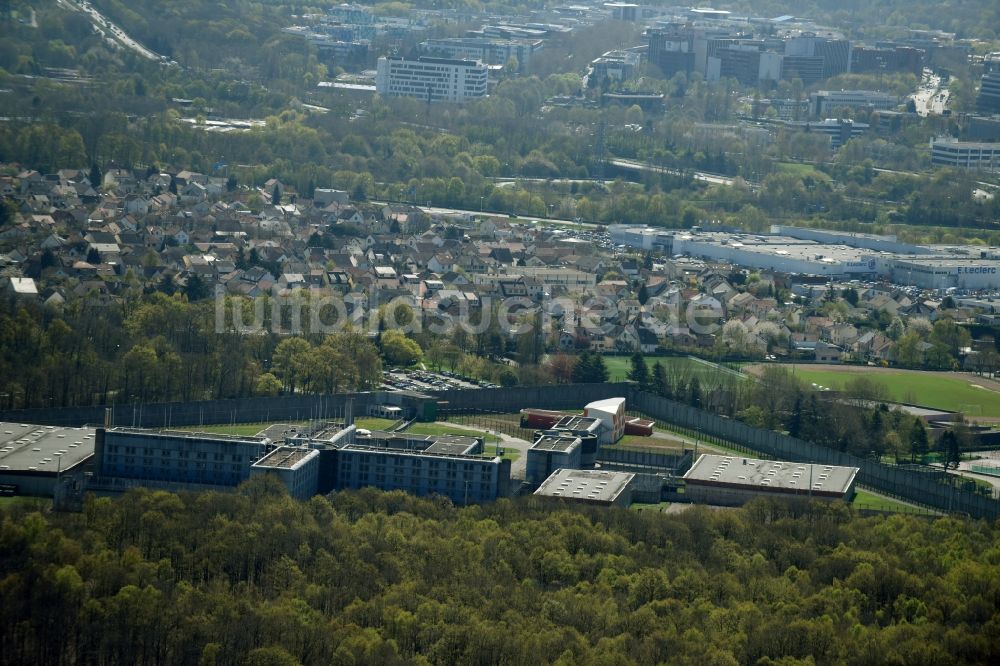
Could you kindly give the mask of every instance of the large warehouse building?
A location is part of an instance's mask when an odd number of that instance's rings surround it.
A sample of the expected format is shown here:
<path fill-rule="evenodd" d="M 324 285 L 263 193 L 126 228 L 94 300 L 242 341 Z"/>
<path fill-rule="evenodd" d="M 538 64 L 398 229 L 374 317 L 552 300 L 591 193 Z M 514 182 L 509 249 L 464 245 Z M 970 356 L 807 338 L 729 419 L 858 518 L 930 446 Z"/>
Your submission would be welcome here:
<path fill-rule="evenodd" d="M 781 497 L 796 496 L 812 499 L 849 501 L 853 499 L 858 468 L 802 463 L 763 460 L 734 456 L 702 454 L 685 475 L 685 495 L 691 502 L 730 506 L 737 506 L 757 497 Z"/>
<path fill-rule="evenodd" d="M 95 442 L 95 428 L 73 428 L 0 422 L 0 496 L 25 495 L 52 496 L 58 476 L 77 473 L 89 465 L 94 454 Z"/>
<path fill-rule="evenodd" d="M 886 279 L 898 284 L 939 290 L 954 289 L 970 291 L 1000 289 L 1000 248 L 973 246 L 921 246 L 899 241 L 893 236 L 774 226 L 769 234 L 759 233 L 703 231 L 667 231 L 638 226 L 614 225 L 611 229 L 613 241 L 642 249 L 660 248 L 669 255 L 695 257 L 705 260 L 782 273 L 827 277 L 831 279 Z"/>

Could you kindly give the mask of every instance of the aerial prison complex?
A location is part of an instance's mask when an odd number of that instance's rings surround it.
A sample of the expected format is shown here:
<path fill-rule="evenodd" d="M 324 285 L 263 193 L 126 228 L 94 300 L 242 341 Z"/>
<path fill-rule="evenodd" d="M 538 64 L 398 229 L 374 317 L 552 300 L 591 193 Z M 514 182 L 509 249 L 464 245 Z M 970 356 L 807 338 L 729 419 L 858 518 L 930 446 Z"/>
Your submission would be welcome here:
<path fill-rule="evenodd" d="M 511 463 L 499 448 L 485 446 L 483 437 L 411 434 L 405 431 L 371 431 L 357 428 L 348 412 L 342 422 L 316 422 L 308 426 L 272 425 L 253 437 L 117 426 L 75 428 L 0 422 L 0 495 L 52 496 L 61 508 L 79 507 L 84 493 L 114 495 L 139 486 L 175 491 L 228 490 L 255 476 L 269 475 L 281 480 L 292 496 L 302 499 L 338 490 L 368 487 L 409 492 L 420 496 L 441 495 L 462 506 L 529 492 L 541 497 L 611 506 L 628 506 L 631 502 L 690 501 L 718 504 L 739 504 L 755 496 L 787 496 L 790 489 L 817 499 L 851 499 L 856 469 L 813 466 L 702 456 L 692 465 L 692 452 L 655 453 L 614 446 L 627 433 L 651 435 L 653 422 L 625 416 L 625 398 L 610 398 L 589 403 L 582 414 L 525 409 L 521 424 L 536 431 L 526 450 L 524 479 L 512 479 Z"/>
<path fill-rule="evenodd" d="M 659 249 L 672 256 L 684 255 L 751 268 L 785 273 L 828 277 L 832 279 L 885 279 L 896 284 L 939 290 L 953 289 L 975 291 L 1000 288 L 1000 249 L 977 246 L 924 246 L 901 242 L 892 236 L 842 232 L 774 225 L 769 234 L 740 232 L 736 233 L 695 229 L 680 232 L 632 225 L 613 225 L 609 228 L 613 243 L 648 250 Z"/>

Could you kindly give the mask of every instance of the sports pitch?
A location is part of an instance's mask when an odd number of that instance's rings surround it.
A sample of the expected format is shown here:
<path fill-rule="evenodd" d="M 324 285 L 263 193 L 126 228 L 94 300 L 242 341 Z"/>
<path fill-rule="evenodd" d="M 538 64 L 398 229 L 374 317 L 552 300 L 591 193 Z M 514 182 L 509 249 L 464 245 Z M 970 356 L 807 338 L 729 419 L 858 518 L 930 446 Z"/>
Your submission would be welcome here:
<path fill-rule="evenodd" d="M 700 381 L 722 377 L 737 379 L 744 378 L 739 373 L 728 368 L 718 366 L 712 363 L 691 357 L 677 356 L 669 356 L 661 357 L 645 356 L 646 366 L 651 370 L 658 360 L 665 367 L 668 375 L 681 374 L 685 376 L 698 376 Z M 631 367 L 631 357 L 627 355 L 620 356 L 604 356 L 604 361 L 609 373 L 609 382 L 626 381 Z"/>
<path fill-rule="evenodd" d="M 804 381 L 837 390 L 843 388 L 847 382 L 858 377 L 864 377 L 885 386 L 890 400 L 946 410 L 963 412 L 971 420 L 981 417 L 995 419 L 1000 418 L 1000 390 L 995 382 L 969 374 L 913 371 L 888 369 L 843 367 L 834 369 L 822 369 L 799 365 L 794 368 L 795 375 Z"/>

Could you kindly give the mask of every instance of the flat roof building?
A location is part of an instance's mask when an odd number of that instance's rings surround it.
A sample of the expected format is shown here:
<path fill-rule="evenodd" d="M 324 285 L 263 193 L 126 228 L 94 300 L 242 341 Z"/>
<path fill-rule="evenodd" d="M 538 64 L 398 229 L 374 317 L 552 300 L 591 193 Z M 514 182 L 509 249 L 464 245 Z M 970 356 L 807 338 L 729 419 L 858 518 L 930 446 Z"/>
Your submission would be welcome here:
<path fill-rule="evenodd" d="M 58 475 L 77 473 L 90 462 L 95 452 L 95 428 L 70 428 L 20 423 L 0 422 L 0 495 L 21 495 L 52 496 Z"/>
<path fill-rule="evenodd" d="M 522 72 L 529 63 L 533 55 L 542 49 L 544 42 L 538 39 L 494 39 L 482 37 L 460 37 L 458 38 L 442 38 L 426 40 L 420 44 L 420 49 L 425 55 L 472 61 L 479 61 L 486 64 L 505 66 L 513 58 Z"/>
<path fill-rule="evenodd" d="M 444 453 L 463 455 L 477 455 L 483 452 L 483 439 L 471 436 L 453 435 L 428 435 L 409 433 L 405 431 L 400 432 L 376 431 L 359 431 L 355 438 L 355 443 L 359 445 L 407 450 L 419 452 Z"/>
<path fill-rule="evenodd" d="M 635 473 L 592 470 L 566 469 L 561 468 L 554 471 L 535 492 L 535 496 L 606 506 L 628 507 L 631 503 L 632 485 L 636 476 Z"/>
<path fill-rule="evenodd" d="M 940 166 L 947 166 L 964 169 L 975 169 L 987 171 L 995 171 L 1000 170 L 1000 143 L 974 142 L 965 142 L 954 139 L 937 137 L 931 140 L 931 163 Z"/>
<path fill-rule="evenodd" d="M 298 499 L 308 499 L 317 493 L 320 451 L 315 449 L 292 447 L 279 447 L 250 466 L 250 476 L 273 475 L 280 479 L 287 488 L 291 496 Z"/>
<path fill-rule="evenodd" d="M 893 109 L 899 105 L 899 96 L 877 91 L 856 90 L 850 91 L 840 90 L 842 91 L 820 91 L 810 94 L 810 102 L 812 113 L 820 117 L 826 117 L 837 108 L 870 108 L 876 110 L 886 110 Z"/>
<path fill-rule="evenodd" d="M 540 484 L 556 470 L 561 468 L 572 469 L 579 469 L 582 465 L 582 440 L 574 435 L 562 433 L 541 435 L 527 451 L 526 474 L 526 482 L 533 484 Z"/>
<path fill-rule="evenodd" d="M 273 447 L 271 440 L 261 437 L 246 437 L 207 433 L 118 427 L 105 430 L 98 428 L 95 439 L 95 486 L 110 490 L 123 490 L 131 486 L 144 486 L 167 488 L 235 487 L 249 478 L 251 464 L 265 456 Z"/>
<path fill-rule="evenodd" d="M 420 496 L 435 494 L 446 496 L 459 505 L 492 501 L 507 493 L 510 480 L 510 461 L 497 457 L 486 457 L 426 451 L 414 451 L 349 444 L 322 452 L 333 460 L 334 489 L 352 489 L 371 487 L 387 490 L 400 490 Z"/>
<path fill-rule="evenodd" d="M 859 468 L 803 463 L 761 460 L 737 456 L 702 454 L 684 476 L 686 497 L 693 502 L 731 506 L 739 505 L 758 497 L 797 497 L 830 500 L 852 500 L 855 490 L 854 485 Z"/>
<path fill-rule="evenodd" d="M 415 60 L 393 57 L 379 57 L 377 64 L 376 90 L 380 95 L 391 97 L 413 97 L 431 102 L 450 102 L 455 103 L 486 97 L 488 67 L 479 61 L 463 60 L 422 56 Z"/>

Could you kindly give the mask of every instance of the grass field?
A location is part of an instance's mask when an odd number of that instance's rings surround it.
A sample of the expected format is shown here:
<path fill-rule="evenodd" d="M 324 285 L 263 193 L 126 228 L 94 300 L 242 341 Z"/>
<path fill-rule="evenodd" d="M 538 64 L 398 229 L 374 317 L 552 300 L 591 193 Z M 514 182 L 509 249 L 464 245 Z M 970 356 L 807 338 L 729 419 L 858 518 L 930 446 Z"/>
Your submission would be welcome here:
<path fill-rule="evenodd" d="M 886 497 L 863 490 L 857 489 L 852 504 L 857 508 L 869 509 L 883 511 L 904 512 L 913 513 L 913 508 L 906 505 Z"/>
<path fill-rule="evenodd" d="M 688 357 L 681 357 L 673 356 L 661 357 L 645 356 L 646 365 L 651 369 L 658 360 L 666 367 L 668 376 L 672 373 L 683 373 L 689 375 L 697 375 L 702 382 L 711 377 L 725 376 L 735 378 L 739 375 L 733 371 L 726 369 L 722 369 L 712 364 Z M 631 366 L 631 357 L 627 355 L 621 356 L 605 356 L 604 361 L 609 373 L 609 381 L 623 381 L 627 379 Z"/>
<path fill-rule="evenodd" d="M 353 420 L 358 429 L 378 430 L 386 430 L 396 422 L 391 419 L 372 417 L 360 417 Z"/>
<path fill-rule="evenodd" d="M 682 441 L 674 439 L 667 440 L 662 438 L 648 437 L 633 435 L 625 435 L 615 446 L 628 449 L 657 449 L 675 451 L 679 451 L 686 446 Z"/>
<path fill-rule="evenodd" d="M 1000 392 L 975 386 L 976 378 L 958 375 L 950 376 L 943 374 L 901 370 L 873 372 L 865 368 L 835 370 L 816 370 L 797 365 L 794 373 L 804 381 L 839 390 L 852 379 L 861 376 L 884 385 L 890 398 L 895 401 L 911 403 L 933 408 L 963 412 L 973 421 L 977 416 L 1000 418 Z"/>
<path fill-rule="evenodd" d="M 829 175 L 818 170 L 813 165 L 790 162 L 779 162 L 774 165 L 776 170 L 780 173 L 789 173 L 801 178 L 810 177 L 823 183 L 832 179 Z"/>
<path fill-rule="evenodd" d="M 667 509 L 672 504 L 669 502 L 661 502 L 656 504 L 650 503 L 634 503 L 630 505 L 629 509 L 636 511 L 648 511 L 659 512 Z"/>
<path fill-rule="evenodd" d="M 506 448 L 501 458 L 513 462 L 517 460 L 521 456 L 521 452 L 516 449 Z M 484 451 L 483 457 L 490 458 L 494 457 L 495 445 L 486 444 Z"/>
<path fill-rule="evenodd" d="M 458 435 L 470 437 L 484 437 L 486 433 L 478 432 L 473 430 L 460 428 L 440 423 L 414 423 L 405 431 L 409 433 L 425 435 Z"/>

